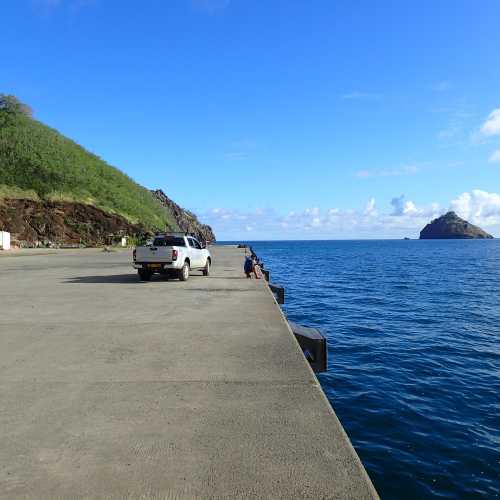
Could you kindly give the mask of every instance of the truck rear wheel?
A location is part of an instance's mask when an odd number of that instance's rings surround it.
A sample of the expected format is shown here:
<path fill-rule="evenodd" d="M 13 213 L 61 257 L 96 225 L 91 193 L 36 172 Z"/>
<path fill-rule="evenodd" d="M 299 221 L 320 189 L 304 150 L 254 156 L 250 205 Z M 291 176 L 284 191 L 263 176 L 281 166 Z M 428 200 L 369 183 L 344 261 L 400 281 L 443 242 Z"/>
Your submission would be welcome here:
<path fill-rule="evenodd" d="M 179 272 L 179 277 L 180 281 L 187 281 L 189 278 L 190 267 L 188 262 L 185 262 L 182 268 Z"/>
<path fill-rule="evenodd" d="M 205 266 L 203 269 L 203 276 L 209 276 L 210 272 L 210 266 L 211 264 L 210 259 L 207 259 Z"/>
<path fill-rule="evenodd" d="M 139 269 L 138 271 L 138 275 L 141 281 L 150 281 L 152 274 L 150 271 L 143 269 Z"/>

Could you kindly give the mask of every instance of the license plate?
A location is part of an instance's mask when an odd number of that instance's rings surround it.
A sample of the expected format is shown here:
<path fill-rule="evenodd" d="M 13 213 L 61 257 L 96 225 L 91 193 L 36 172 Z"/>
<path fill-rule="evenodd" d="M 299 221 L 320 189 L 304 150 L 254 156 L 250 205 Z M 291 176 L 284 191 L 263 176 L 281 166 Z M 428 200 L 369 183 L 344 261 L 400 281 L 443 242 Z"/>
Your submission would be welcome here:
<path fill-rule="evenodd" d="M 161 264 L 148 264 L 148 268 L 161 268 Z"/>

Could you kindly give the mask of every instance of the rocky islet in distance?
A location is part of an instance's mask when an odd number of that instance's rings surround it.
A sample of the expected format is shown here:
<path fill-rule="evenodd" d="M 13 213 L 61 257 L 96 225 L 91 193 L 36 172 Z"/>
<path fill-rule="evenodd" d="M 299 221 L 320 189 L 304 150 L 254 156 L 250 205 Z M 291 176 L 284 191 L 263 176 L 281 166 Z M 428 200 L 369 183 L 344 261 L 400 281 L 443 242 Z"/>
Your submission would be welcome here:
<path fill-rule="evenodd" d="M 477 226 L 476 226 L 461 218 L 454 211 L 450 211 L 445 214 L 435 219 L 425 226 L 420 233 L 420 239 L 491 239 L 494 237 Z"/>

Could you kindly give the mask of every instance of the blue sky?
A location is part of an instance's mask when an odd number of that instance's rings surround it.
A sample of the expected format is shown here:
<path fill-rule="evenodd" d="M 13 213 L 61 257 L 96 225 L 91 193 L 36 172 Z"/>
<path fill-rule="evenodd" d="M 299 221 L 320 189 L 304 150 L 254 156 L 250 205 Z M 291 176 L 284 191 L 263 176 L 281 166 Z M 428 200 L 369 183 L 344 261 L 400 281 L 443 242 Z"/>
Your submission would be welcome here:
<path fill-rule="evenodd" d="M 431 0 L 407 1 L 183 0 L 3 0 L 2 9 L 0 92 L 15 94 L 33 107 L 36 118 L 63 132 L 149 188 L 162 188 L 167 194 L 214 226 L 220 239 L 360 238 L 416 236 L 427 220 L 451 208 L 500 237 L 500 110 L 500 10 L 499 1 Z"/>

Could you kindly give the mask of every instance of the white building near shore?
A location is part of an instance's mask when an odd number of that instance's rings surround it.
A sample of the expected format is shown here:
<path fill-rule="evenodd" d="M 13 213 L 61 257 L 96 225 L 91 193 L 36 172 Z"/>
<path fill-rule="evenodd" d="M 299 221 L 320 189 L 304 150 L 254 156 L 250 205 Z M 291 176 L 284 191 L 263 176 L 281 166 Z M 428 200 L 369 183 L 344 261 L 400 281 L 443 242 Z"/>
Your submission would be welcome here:
<path fill-rule="evenodd" d="M 10 250 L 10 240 L 11 242 L 10 234 L 9 232 L 1 231 L 0 232 L 0 250 Z"/>

